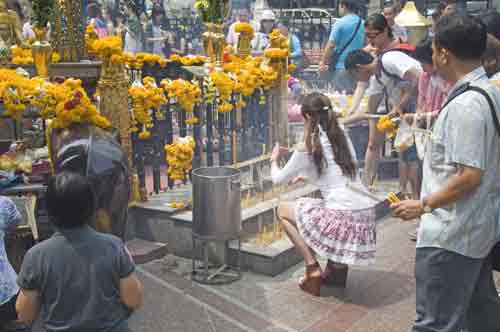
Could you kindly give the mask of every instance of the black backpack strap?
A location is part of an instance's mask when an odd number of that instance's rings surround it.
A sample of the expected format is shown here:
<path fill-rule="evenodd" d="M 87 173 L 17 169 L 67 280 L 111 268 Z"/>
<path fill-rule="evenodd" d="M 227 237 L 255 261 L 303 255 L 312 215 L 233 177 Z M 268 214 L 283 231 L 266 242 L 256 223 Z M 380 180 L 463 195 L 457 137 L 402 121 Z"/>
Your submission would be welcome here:
<path fill-rule="evenodd" d="M 470 83 L 466 83 L 455 90 L 448 98 L 446 102 L 441 109 L 442 110 L 452 101 L 457 97 L 467 91 L 474 91 L 479 93 L 485 97 L 489 105 L 490 110 L 494 125 L 498 135 L 500 136 L 500 123 L 496 111 L 495 105 L 490 95 L 483 89 L 477 86 L 470 85 Z"/>
<path fill-rule="evenodd" d="M 390 49 L 383 52 L 379 55 L 379 64 L 381 72 L 382 72 L 387 76 L 393 79 L 401 81 L 403 79 L 398 76 L 398 75 L 391 73 L 384 67 L 382 59 L 383 55 L 393 51 L 398 51 L 406 54 L 403 50 L 397 49 Z"/>
<path fill-rule="evenodd" d="M 353 34 L 346 44 L 344 45 L 340 51 L 341 52 L 334 52 L 340 57 L 353 41 L 357 34 L 359 30 L 362 23 L 362 19 L 363 18 L 359 17 L 359 21 Z"/>
<path fill-rule="evenodd" d="M 496 113 L 495 105 L 490 95 L 483 89 L 477 86 L 469 86 L 469 90 L 477 92 L 483 95 L 486 99 L 489 105 L 491 113 L 492 119 L 493 117 L 493 122 L 496 129 L 498 135 L 500 136 L 500 125 L 498 117 Z"/>

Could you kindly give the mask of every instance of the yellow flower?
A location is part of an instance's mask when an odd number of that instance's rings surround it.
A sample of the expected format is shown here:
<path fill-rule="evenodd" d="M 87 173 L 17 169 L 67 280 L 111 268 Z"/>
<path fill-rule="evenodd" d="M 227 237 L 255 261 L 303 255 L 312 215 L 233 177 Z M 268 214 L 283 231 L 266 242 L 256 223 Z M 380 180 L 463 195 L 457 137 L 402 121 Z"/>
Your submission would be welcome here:
<path fill-rule="evenodd" d="M 240 22 L 235 24 L 235 32 L 249 35 L 253 35 L 254 34 L 254 30 L 253 26 L 249 23 L 244 22 Z"/>
<path fill-rule="evenodd" d="M 191 117 L 187 119 L 185 120 L 187 121 L 185 121 L 187 125 L 194 125 L 198 124 L 199 121 L 198 118 L 193 116 L 194 117 Z"/>
<path fill-rule="evenodd" d="M 184 111 L 189 112 L 193 112 L 195 104 L 201 102 L 201 90 L 199 86 L 196 82 L 190 82 L 182 79 L 172 80 L 163 80 L 161 83 L 162 86 L 167 93 L 169 98 L 177 103 Z"/>
<path fill-rule="evenodd" d="M 379 131 L 387 133 L 389 136 L 393 136 L 395 134 L 397 127 L 396 129 L 396 124 L 391 120 L 389 116 L 385 115 L 380 118 L 377 122 L 377 128 Z"/>
<path fill-rule="evenodd" d="M 192 161 L 194 154 L 195 142 L 193 138 L 189 136 L 175 139 L 173 143 L 165 145 L 166 157 L 168 165 L 167 174 L 169 174 L 170 178 L 175 181 L 178 180 L 185 180 L 185 175 L 187 171 L 191 170 L 192 166 Z"/>
<path fill-rule="evenodd" d="M 264 56 L 270 59 L 285 59 L 288 57 L 288 53 L 289 53 L 288 49 L 274 48 L 269 48 L 264 51 Z"/>
<path fill-rule="evenodd" d="M 146 139 L 150 137 L 151 135 L 152 134 L 148 131 L 144 130 L 139 133 L 139 138 L 142 139 Z"/>

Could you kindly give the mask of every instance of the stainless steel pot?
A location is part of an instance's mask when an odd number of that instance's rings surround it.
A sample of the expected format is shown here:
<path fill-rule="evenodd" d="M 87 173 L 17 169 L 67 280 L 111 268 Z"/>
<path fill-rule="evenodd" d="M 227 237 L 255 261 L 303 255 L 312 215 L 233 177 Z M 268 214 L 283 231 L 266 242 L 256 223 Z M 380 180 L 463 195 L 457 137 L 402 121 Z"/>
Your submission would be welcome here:
<path fill-rule="evenodd" d="M 193 170 L 192 174 L 193 192 L 193 223 L 192 228 L 193 234 L 199 238 L 210 240 L 226 240 L 238 238 L 241 231 L 241 196 L 240 171 L 236 169 L 228 167 L 207 167 Z"/>

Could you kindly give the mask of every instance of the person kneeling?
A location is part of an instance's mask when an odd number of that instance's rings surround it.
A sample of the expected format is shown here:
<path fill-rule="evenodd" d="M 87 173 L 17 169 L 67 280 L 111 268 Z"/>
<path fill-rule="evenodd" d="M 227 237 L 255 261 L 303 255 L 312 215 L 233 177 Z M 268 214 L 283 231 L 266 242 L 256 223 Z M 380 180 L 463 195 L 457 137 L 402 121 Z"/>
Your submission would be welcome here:
<path fill-rule="evenodd" d="M 283 169 L 279 167 L 278 162 L 283 149 L 276 145 L 271 157 L 272 164 L 271 173 L 273 183 L 286 183 L 298 177 L 307 176 L 320 190 L 323 199 L 301 198 L 294 202 L 283 202 L 278 209 L 278 216 L 287 235 L 304 258 L 306 265 L 306 273 L 299 283 L 300 289 L 319 297 L 322 283 L 332 284 L 345 287 L 348 269 L 347 265 L 366 265 L 374 262 L 376 241 L 375 202 L 366 194 L 360 191 L 352 190 L 350 184 L 355 183 L 358 188 L 363 188 L 356 173 L 355 153 L 351 141 L 338 122 L 330 101 L 325 95 L 318 93 L 311 93 L 304 98 L 301 111 L 305 121 L 305 142 L 297 147 Z M 313 252 L 329 260 L 323 273 Z"/>

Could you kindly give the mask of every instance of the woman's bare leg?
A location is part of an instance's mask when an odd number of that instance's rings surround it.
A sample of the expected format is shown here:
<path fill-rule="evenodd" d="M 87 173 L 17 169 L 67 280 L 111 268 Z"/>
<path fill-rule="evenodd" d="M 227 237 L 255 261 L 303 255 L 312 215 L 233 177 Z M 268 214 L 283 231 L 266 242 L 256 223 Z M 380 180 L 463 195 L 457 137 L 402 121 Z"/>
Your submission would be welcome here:
<path fill-rule="evenodd" d="M 311 265 L 316 263 L 316 258 L 311 250 L 300 235 L 296 226 L 294 211 L 295 204 L 290 202 L 284 202 L 279 205 L 277 214 L 281 224 L 283 227 L 289 238 L 295 246 L 295 247 L 303 257 L 305 261 L 306 265 Z"/>
<path fill-rule="evenodd" d="M 419 164 L 416 160 L 415 162 L 410 162 L 408 166 L 409 170 L 408 173 L 408 177 L 412 191 L 412 199 L 417 200 L 421 199 L 420 198 L 421 186 L 421 181 L 419 171 Z"/>
<path fill-rule="evenodd" d="M 369 122 L 369 140 L 365 156 L 364 178 L 363 179 L 364 184 L 368 186 L 372 186 L 376 177 L 379 162 L 380 158 L 380 154 L 381 148 L 384 142 L 384 134 L 379 131 L 376 127 L 376 122 L 371 120 Z"/>

